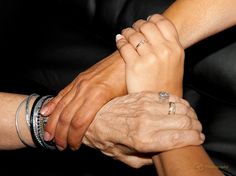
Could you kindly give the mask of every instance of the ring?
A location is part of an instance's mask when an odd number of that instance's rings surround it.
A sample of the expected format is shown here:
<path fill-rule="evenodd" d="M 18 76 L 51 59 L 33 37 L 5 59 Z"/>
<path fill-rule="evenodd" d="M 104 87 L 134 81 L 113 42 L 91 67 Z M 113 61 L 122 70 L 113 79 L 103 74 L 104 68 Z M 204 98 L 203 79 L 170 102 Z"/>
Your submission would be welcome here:
<path fill-rule="evenodd" d="M 167 92 L 159 92 L 159 100 L 162 104 L 163 103 L 169 102 L 169 93 Z"/>
<path fill-rule="evenodd" d="M 175 114 L 176 110 L 176 106 L 175 102 L 169 102 L 169 106 L 168 115 Z"/>
<path fill-rule="evenodd" d="M 147 40 L 142 39 L 136 46 L 137 47 L 135 47 L 137 51 L 138 48 L 139 47 L 147 42 L 145 41 Z"/>

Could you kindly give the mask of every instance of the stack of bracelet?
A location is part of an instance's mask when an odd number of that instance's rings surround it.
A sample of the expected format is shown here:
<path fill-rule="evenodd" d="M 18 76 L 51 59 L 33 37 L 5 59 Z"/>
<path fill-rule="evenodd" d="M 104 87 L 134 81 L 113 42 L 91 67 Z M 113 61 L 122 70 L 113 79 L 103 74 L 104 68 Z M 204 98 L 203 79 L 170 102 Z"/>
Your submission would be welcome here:
<path fill-rule="evenodd" d="M 30 129 L 32 137 L 32 138 L 34 141 L 35 145 L 43 148 L 52 150 L 56 149 L 55 143 L 52 141 L 44 141 L 44 128 L 46 124 L 48 119 L 47 117 L 43 117 L 40 113 L 40 111 L 44 104 L 45 103 L 51 99 L 53 97 L 50 95 L 46 95 L 48 96 L 39 96 L 35 101 L 32 107 L 30 119 Z"/>
<path fill-rule="evenodd" d="M 20 132 L 19 125 L 19 114 L 20 110 L 25 102 L 26 102 L 25 111 L 25 116 L 28 127 L 31 133 L 32 138 L 36 146 L 40 147 L 41 148 L 53 150 L 56 149 L 55 143 L 52 141 L 46 142 L 43 137 L 44 135 L 44 128 L 46 124 L 48 119 L 47 117 L 43 117 L 40 113 L 40 111 L 44 104 L 49 101 L 52 97 L 51 95 L 44 96 L 40 96 L 36 94 L 32 94 L 29 96 L 24 100 L 21 103 L 18 107 L 16 111 L 16 130 L 18 135 L 20 139 L 23 144 L 29 147 L 34 147 L 26 143 Z M 30 113 L 29 106 L 29 101 L 30 103 L 32 97 L 36 97 L 36 100 L 35 100 L 31 110 L 31 112 Z"/>

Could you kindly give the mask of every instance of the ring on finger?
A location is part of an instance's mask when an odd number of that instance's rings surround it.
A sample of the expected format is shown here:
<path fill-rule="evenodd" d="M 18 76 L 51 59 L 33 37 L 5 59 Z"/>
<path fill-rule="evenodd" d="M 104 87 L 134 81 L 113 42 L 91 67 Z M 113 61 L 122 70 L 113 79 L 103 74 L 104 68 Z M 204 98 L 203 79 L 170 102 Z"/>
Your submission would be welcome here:
<path fill-rule="evenodd" d="M 168 115 L 175 114 L 176 110 L 176 106 L 175 102 L 169 102 L 169 106 Z"/>
<path fill-rule="evenodd" d="M 141 40 L 140 41 L 136 46 L 135 49 L 137 50 L 139 47 L 147 42 L 147 41 L 143 39 Z"/>
<path fill-rule="evenodd" d="M 160 92 L 159 93 L 159 100 L 162 104 L 163 103 L 169 102 L 169 97 L 170 97 L 168 92 L 162 92 L 164 91 Z"/>

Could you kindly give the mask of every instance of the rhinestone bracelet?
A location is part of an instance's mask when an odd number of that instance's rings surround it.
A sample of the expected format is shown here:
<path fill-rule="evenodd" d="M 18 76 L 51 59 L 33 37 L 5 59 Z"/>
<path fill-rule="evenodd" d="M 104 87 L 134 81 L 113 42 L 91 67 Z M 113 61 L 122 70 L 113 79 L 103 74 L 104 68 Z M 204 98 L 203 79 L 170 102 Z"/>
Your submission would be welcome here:
<path fill-rule="evenodd" d="M 41 96 L 36 99 L 32 107 L 32 109 L 30 119 L 30 129 L 32 137 L 36 146 L 46 149 L 55 150 L 56 148 L 55 143 L 52 141 L 44 141 L 44 137 L 43 139 L 44 133 L 44 128 L 47 122 L 48 117 L 43 117 L 40 113 L 40 111 L 44 104 L 45 103 L 51 99 L 53 97 L 50 95 L 46 95 L 48 96 Z"/>

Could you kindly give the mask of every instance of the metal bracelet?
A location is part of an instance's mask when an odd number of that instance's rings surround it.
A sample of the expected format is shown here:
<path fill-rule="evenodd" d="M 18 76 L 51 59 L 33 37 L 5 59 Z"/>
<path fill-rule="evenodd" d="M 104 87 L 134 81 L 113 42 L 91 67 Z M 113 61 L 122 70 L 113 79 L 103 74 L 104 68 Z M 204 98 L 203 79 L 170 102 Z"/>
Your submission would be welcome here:
<path fill-rule="evenodd" d="M 46 142 L 48 141 L 44 141 L 44 128 L 47 122 L 47 117 L 43 117 L 40 113 L 40 111 L 43 106 L 45 102 L 49 101 L 52 97 L 51 95 L 47 95 L 47 96 L 40 97 L 34 105 L 31 113 L 30 122 L 31 133 L 32 137 L 37 145 L 43 148 L 52 150 L 56 149 L 55 143 L 52 141 Z"/>
<path fill-rule="evenodd" d="M 24 139 L 20 131 L 19 122 L 19 114 L 22 107 L 25 102 L 27 101 L 28 97 L 24 99 L 19 105 L 16 111 L 15 117 L 15 121 L 16 131 L 19 138 L 24 145 L 28 147 L 33 147 L 32 145 L 28 144 L 27 143 Z"/>
<path fill-rule="evenodd" d="M 29 104 L 31 100 L 34 96 L 38 97 L 39 95 L 35 93 L 34 93 L 30 95 L 29 95 L 27 99 L 26 100 L 26 114 L 25 115 L 26 121 L 28 125 L 28 129 L 30 130 L 30 113 Z"/>

